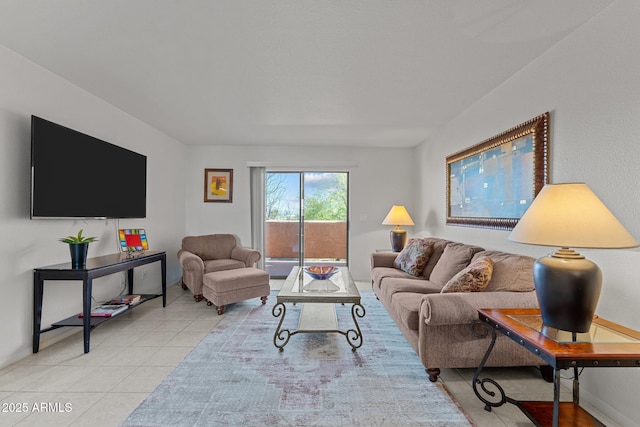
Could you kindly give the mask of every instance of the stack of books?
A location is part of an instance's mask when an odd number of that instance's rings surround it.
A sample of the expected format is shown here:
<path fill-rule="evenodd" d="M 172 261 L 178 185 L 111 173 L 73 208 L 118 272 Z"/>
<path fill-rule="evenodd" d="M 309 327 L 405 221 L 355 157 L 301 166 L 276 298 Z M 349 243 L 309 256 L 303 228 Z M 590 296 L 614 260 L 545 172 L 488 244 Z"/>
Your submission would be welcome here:
<path fill-rule="evenodd" d="M 113 299 L 108 303 L 110 304 L 121 304 L 134 305 L 140 302 L 141 300 L 141 295 L 124 295 L 126 296 L 121 296 Z"/>
<path fill-rule="evenodd" d="M 128 309 L 128 304 L 107 304 L 95 307 L 91 310 L 91 317 L 111 317 L 116 315 Z M 84 317 L 82 312 L 78 314 L 78 317 Z"/>

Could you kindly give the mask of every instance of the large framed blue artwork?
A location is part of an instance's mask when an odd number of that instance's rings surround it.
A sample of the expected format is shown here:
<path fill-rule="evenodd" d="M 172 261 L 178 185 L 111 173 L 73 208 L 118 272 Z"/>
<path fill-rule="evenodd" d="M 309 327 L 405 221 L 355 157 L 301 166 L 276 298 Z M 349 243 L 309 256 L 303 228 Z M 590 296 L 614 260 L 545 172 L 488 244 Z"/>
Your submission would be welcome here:
<path fill-rule="evenodd" d="M 547 112 L 515 127 L 446 158 L 447 186 L 447 211 L 446 224 L 508 230 L 513 228 L 545 184 L 549 182 L 549 113 Z"/>

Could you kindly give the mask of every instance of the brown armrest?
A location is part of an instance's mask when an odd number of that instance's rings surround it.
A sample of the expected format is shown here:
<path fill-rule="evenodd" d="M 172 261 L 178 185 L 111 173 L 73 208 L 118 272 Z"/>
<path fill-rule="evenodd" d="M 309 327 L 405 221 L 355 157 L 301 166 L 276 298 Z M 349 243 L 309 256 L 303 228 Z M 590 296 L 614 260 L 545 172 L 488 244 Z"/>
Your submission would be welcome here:
<path fill-rule="evenodd" d="M 204 262 L 200 257 L 189 251 L 182 249 L 178 253 L 178 259 L 181 264 L 183 271 L 182 279 L 183 283 L 193 290 L 198 288 L 202 283 L 204 272 Z"/>
<path fill-rule="evenodd" d="M 231 254 L 231 258 L 237 260 L 244 262 L 246 267 L 251 267 L 260 260 L 261 256 L 260 252 L 251 248 L 248 248 L 239 246 L 235 246 L 232 250 Z"/>
<path fill-rule="evenodd" d="M 468 324 L 478 319 L 477 309 L 482 308 L 539 308 L 535 291 L 529 292 L 481 292 L 428 294 L 422 297 L 420 319 L 430 326 L 443 325 Z"/>
<path fill-rule="evenodd" d="M 177 255 L 178 259 L 182 266 L 186 270 L 194 270 L 202 272 L 204 271 L 204 263 L 202 259 L 198 256 L 191 252 L 183 249 L 180 249 Z"/>
<path fill-rule="evenodd" d="M 377 252 L 375 253 L 371 253 L 370 258 L 371 264 L 371 268 L 382 267 L 393 267 L 393 263 L 397 257 L 399 253 L 395 252 Z"/>

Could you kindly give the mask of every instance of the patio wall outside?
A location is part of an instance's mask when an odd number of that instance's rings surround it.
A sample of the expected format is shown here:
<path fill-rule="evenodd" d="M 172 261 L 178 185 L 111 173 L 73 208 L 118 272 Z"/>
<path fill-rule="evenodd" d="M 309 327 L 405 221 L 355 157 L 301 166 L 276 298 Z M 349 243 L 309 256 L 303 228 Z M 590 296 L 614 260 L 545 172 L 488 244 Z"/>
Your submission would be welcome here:
<path fill-rule="evenodd" d="M 305 257 L 319 259 L 345 259 L 347 251 L 346 246 L 346 221 L 305 221 Z M 297 258 L 299 250 L 298 245 L 298 221 L 265 221 L 265 258 Z"/>
<path fill-rule="evenodd" d="M 347 254 L 346 221 L 305 221 L 305 259 L 314 259 L 313 263 L 317 265 L 324 265 L 345 266 Z M 266 271 L 273 277 L 286 277 L 293 266 L 298 265 L 298 221 L 265 221 L 265 263 Z"/>

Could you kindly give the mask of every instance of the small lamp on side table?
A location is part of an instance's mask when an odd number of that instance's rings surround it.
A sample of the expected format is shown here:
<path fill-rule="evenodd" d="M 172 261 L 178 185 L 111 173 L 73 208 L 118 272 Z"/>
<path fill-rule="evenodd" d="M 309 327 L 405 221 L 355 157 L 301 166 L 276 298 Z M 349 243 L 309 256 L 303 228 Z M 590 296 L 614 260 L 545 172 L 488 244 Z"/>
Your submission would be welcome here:
<path fill-rule="evenodd" d="M 393 252 L 401 252 L 405 245 L 407 240 L 407 232 L 399 226 L 405 225 L 406 226 L 412 226 L 415 224 L 404 206 L 400 206 L 394 205 L 382 222 L 383 225 L 396 225 L 395 229 L 391 230 L 390 235 L 391 246 Z"/>
<path fill-rule="evenodd" d="M 590 328 L 600 294 L 602 283 L 602 273 L 598 266 L 570 248 L 628 248 L 640 246 L 637 242 L 585 183 L 565 183 L 563 184 L 548 184 L 544 186 L 508 237 L 512 241 L 528 244 L 561 247 L 557 251 L 536 261 L 533 268 L 534 283 L 544 326 L 577 333 L 588 332 Z"/>

